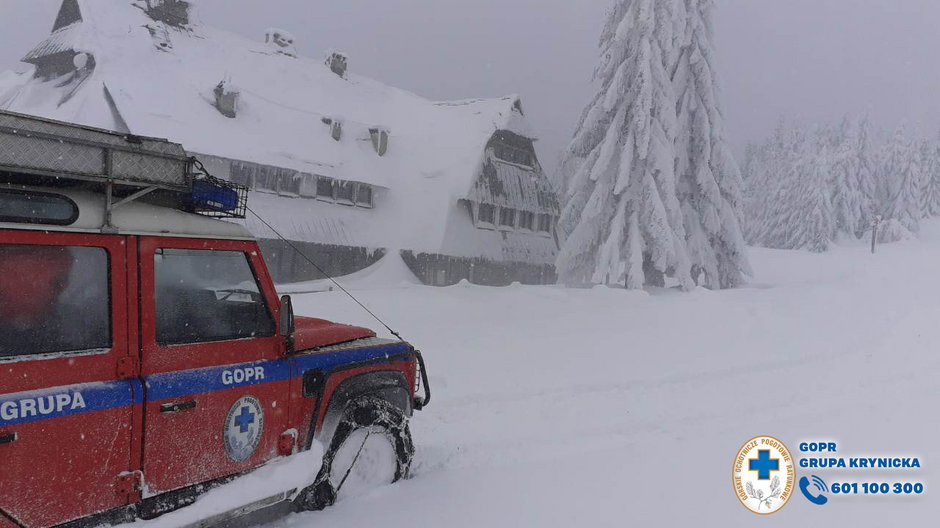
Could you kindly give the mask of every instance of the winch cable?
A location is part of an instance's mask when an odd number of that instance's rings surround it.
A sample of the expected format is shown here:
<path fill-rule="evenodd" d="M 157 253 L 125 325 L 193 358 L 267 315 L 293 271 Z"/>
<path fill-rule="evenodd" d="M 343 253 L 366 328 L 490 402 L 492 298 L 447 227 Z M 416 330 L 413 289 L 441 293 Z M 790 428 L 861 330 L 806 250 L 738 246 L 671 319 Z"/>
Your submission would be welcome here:
<path fill-rule="evenodd" d="M 338 282 L 291 242 L 277 231 L 274 227 L 265 220 L 257 213 L 249 207 L 245 208 L 254 216 L 307 262 L 313 266 L 317 271 L 328 279 L 338 288 L 349 297 L 373 318 L 381 324 L 384 328 L 401 341 L 405 341 L 399 333 L 394 330 Z"/>

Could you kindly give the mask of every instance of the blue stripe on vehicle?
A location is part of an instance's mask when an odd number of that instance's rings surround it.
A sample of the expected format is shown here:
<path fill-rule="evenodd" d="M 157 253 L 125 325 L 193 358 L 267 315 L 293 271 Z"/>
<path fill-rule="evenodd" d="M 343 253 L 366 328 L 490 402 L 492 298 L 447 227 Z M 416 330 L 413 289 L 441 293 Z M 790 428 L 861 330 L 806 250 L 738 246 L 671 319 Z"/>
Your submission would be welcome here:
<path fill-rule="evenodd" d="M 334 352 L 318 354 L 302 355 L 295 358 L 297 367 L 300 372 L 313 369 L 318 369 L 329 372 L 337 367 L 370 361 L 385 359 L 409 352 L 411 348 L 406 343 L 398 342 L 376 347 L 348 350 L 342 350 Z"/>
<path fill-rule="evenodd" d="M 124 407 L 143 402 L 138 380 L 123 381 L 74 385 L 42 390 L 0 395 L 0 427 L 4 427 L 86 413 Z"/>
<path fill-rule="evenodd" d="M 135 378 L 127 381 L 131 386 L 133 398 L 133 405 L 139 405 L 143 404 L 144 399 L 144 395 L 143 384 L 139 379 Z"/>
<path fill-rule="evenodd" d="M 301 376 L 306 370 L 317 369 L 329 372 L 338 368 L 365 362 L 392 358 L 409 352 L 410 348 L 401 342 L 383 346 L 298 356 L 294 358 L 267 362 L 258 362 L 155 375 L 144 379 L 151 401 L 287 380 L 291 378 L 291 363 L 294 363 L 294 376 Z M 75 385 L 43 390 L 0 395 L 0 427 L 4 427 L 142 404 L 145 389 L 138 379 L 121 381 Z M 236 376 L 235 371 L 241 371 L 244 375 Z M 260 368 L 264 378 L 257 376 Z M 255 374 L 247 380 L 249 371 Z"/>
<path fill-rule="evenodd" d="M 256 362 L 159 374 L 146 377 L 144 381 L 150 401 L 174 398 L 190 395 L 287 380 L 291 377 L 288 360 Z M 241 373 L 242 378 L 235 378 L 237 372 Z M 250 372 L 251 376 L 246 375 Z"/>
<path fill-rule="evenodd" d="M 409 345 L 402 343 L 366 348 L 300 355 L 290 359 L 256 362 L 152 375 L 144 379 L 149 401 L 156 401 L 261 384 L 283 381 L 291 378 L 291 361 L 295 366 L 295 376 L 301 376 L 306 370 L 317 369 L 329 372 L 337 367 L 386 358 L 406 353 L 410 350 Z M 253 372 L 252 376 L 243 375 L 240 381 L 234 381 L 235 372 Z M 256 369 L 261 369 L 263 376 L 255 375 Z"/>

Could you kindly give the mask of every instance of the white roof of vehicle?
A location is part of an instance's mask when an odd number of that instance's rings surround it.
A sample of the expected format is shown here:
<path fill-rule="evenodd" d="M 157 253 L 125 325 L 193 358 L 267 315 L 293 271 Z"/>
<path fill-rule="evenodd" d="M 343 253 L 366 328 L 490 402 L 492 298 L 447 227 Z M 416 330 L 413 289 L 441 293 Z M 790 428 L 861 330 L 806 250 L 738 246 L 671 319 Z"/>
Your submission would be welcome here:
<path fill-rule="evenodd" d="M 119 234 L 139 234 L 155 236 L 169 236 L 199 238 L 234 239 L 254 239 L 251 233 L 243 226 L 230 222 L 184 212 L 139 201 L 132 201 L 112 211 L 112 225 L 117 229 Z M 0 223 L 0 229 L 91 232 L 100 233 L 104 225 L 105 211 L 105 196 L 102 194 L 72 189 L 30 187 L 18 185 L 0 185 L 0 189 L 8 189 L 56 194 L 70 198 L 79 208 L 79 218 L 70 226 L 57 226 L 17 223 Z"/>

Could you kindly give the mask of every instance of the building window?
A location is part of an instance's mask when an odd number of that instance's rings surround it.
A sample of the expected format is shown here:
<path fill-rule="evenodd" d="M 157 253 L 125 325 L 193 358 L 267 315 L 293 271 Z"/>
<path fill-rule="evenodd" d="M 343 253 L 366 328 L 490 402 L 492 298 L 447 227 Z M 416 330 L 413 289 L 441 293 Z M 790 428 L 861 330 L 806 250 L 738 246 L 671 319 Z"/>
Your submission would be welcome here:
<path fill-rule="evenodd" d="M 307 198 L 315 198 L 317 195 L 317 177 L 310 174 L 301 174 L 298 175 L 300 181 L 299 190 L 300 196 Z"/>
<path fill-rule="evenodd" d="M 498 159 L 512 163 L 529 167 L 534 166 L 534 160 L 530 151 L 524 149 L 518 148 L 503 144 L 497 143 L 494 146 L 494 154 Z"/>
<path fill-rule="evenodd" d="M 284 171 L 280 173 L 279 181 L 279 193 L 283 195 L 294 196 L 299 196 L 301 191 L 301 186 L 302 178 L 301 174 L 291 171 Z"/>
<path fill-rule="evenodd" d="M 255 176 L 255 189 L 259 191 L 272 192 L 277 192 L 278 178 L 277 171 L 267 167 L 259 166 Z"/>
<path fill-rule="evenodd" d="M 317 177 L 316 194 L 318 199 L 332 200 L 334 199 L 333 188 L 334 190 L 333 181 L 331 178 L 321 177 Z"/>
<path fill-rule="evenodd" d="M 534 231 L 535 229 L 535 214 L 531 212 L 525 211 L 521 211 L 519 214 L 519 228 Z"/>
<path fill-rule="evenodd" d="M 539 222 L 538 231 L 546 233 L 550 233 L 552 229 L 552 216 L 547 214 L 540 214 L 539 217 Z"/>
<path fill-rule="evenodd" d="M 504 227 L 515 228 L 515 221 L 516 211 L 512 209 L 503 207 L 504 208 L 500 208 L 499 223 L 500 227 Z"/>
<path fill-rule="evenodd" d="M 253 174 L 252 167 L 240 162 L 234 162 L 230 164 L 230 176 L 232 182 L 246 186 L 250 189 L 254 189 Z"/>
<path fill-rule="evenodd" d="M 369 208 L 373 207 L 373 191 L 370 185 L 363 184 L 359 184 L 358 187 L 356 199 L 356 205 Z"/>
<path fill-rule="evenodd" d="M 353 205 L 355 198 L 355 183 L 347 181 L 338 184 L 336 187 L 336 201 Z"/>
<path fill-rule="evenodd" d="M 495 206 L 488 204 L 479 204 L 478 211 L 478 222 L 483 223 L 491 224 L 495 224 Z"/>

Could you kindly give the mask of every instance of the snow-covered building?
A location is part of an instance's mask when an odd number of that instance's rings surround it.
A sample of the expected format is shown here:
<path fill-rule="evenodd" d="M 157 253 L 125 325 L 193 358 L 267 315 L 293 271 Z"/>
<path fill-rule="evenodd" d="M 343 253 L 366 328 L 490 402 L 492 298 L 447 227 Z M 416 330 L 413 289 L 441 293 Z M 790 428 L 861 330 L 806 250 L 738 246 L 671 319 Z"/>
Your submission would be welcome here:
<path fill-rule="evenodd" d="M 385 254 L 397 251 L 420 280 L 440 286 L 464 279 L 483 284 L 555 282 L 554 261 L 558 248 L 555 226 L 559 211 L 558 200 L 539 163 L 533 145 L 535 138 L 518 97 L 438 103 L 352 73 L 348 57 L 340 52 L 328 52 L 325 60 L 299 56 L 293 34 L 270 27 L 255 41 L 200 23 L 190 0 L 63 0 L 51 33 L 23 57 L 35 70 L 19 76 L 0 73 L 0 105 L 1 109 L 142 135 L 165 137 L 181 143 L 217 176 L 247 185 L 252 190 L 248 205 L 331 274 L 345 274 L 366 267 Z M 283 282 L 318 278 L 318 273 L 251 214 L 244 222 L 261 241 L 274 275 Z"/>

